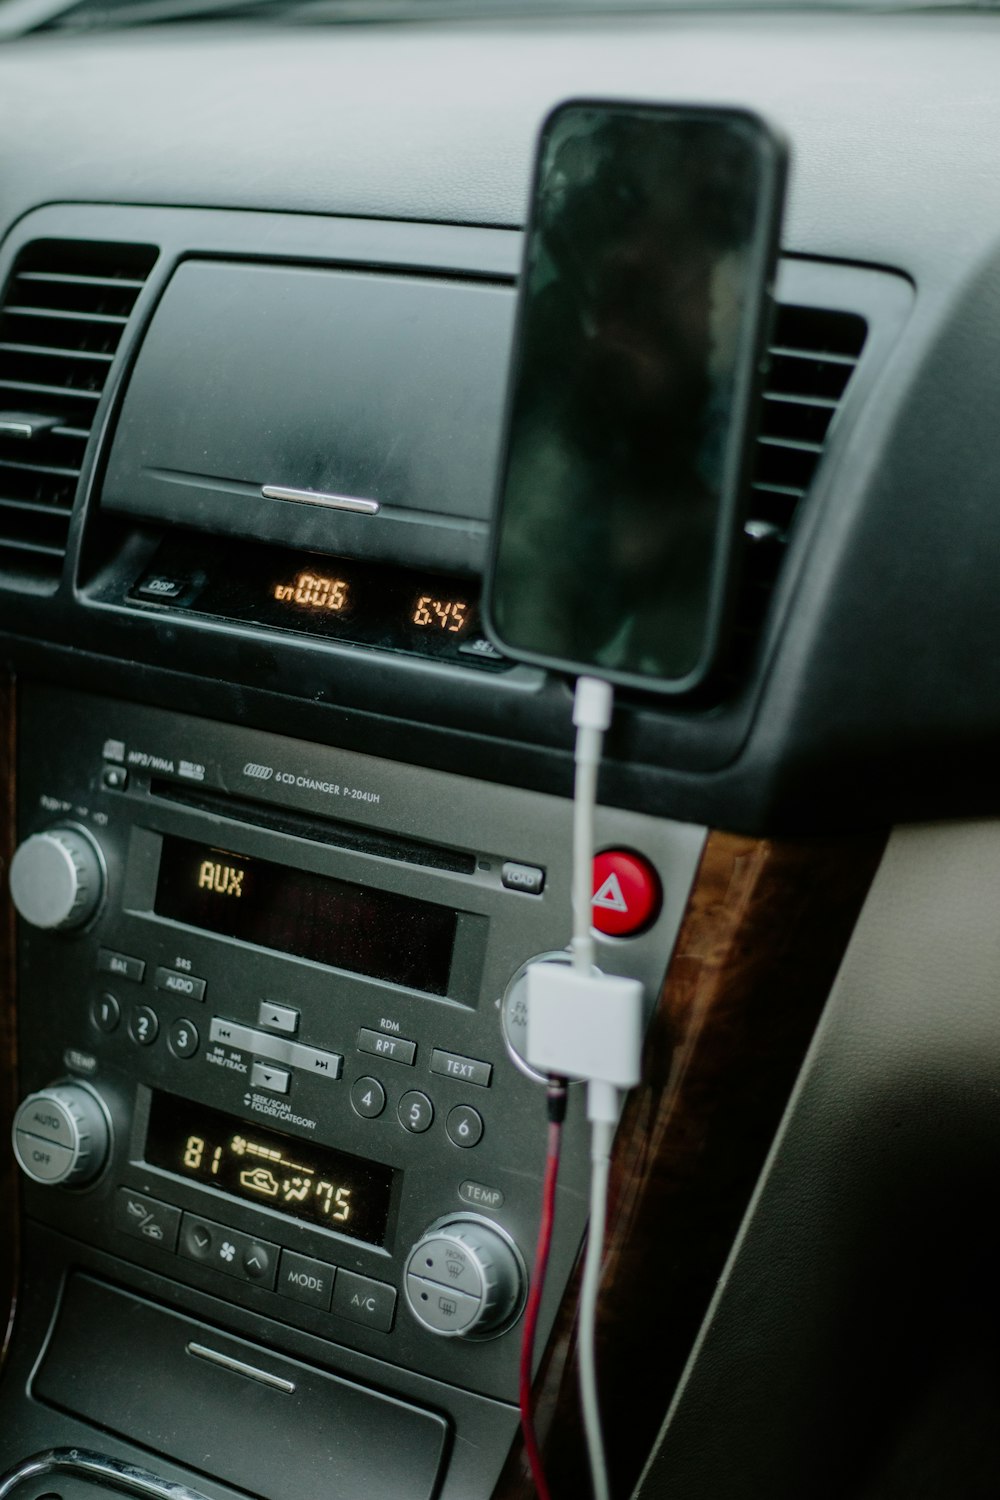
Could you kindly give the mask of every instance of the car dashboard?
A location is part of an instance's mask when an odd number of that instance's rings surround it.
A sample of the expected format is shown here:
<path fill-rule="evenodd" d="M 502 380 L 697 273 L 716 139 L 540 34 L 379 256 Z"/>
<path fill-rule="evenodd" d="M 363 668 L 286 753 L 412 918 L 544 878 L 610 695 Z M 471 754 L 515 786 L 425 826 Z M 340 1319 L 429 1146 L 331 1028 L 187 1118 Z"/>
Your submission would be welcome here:
<path fill-rule="evenodd" d="M 995 1495 L 996 1302 L 981 1191 L 996 1155 L 999 610 L 992 562 L 1000 545 L 1000 187 L 992 164 L 999 41 L 989 12 L 710 9 L 614 14 L 489 14 L 401 21 L 276 17 L 48 30 L 0 41 L 0 851 L 4 874 L 0 1046 L 1 1309 L 0 1498 L 370 1496 L 374 1500 L 514 1500 L 534 1494 L 518 1420 L 520 1337 L 539 1227 L 546 1135 L 545 1087 L 525 1057 L 525 967 L 568 960 L 572 828 L 572 695 L 565 675 L 508 660 L 485 632 L 482 605 L 533 150 L 545 114 L 565 98 L 732 105 L 758 111 L 788 138 L 791 168 L 730 645 L 717 673 L 685 696 L 621 690 L 601 769 L 595 919 L 599 966 L 642 982 L 644 1067 L 616 1135 L 596 1341 L 613 1496 L 720 1499 Z M 538 1427 L 554 1496 L 589 1492 L 575 1377 L 589 1160 L 582 1090 L 572 1088 L 533 1378 Z"/>

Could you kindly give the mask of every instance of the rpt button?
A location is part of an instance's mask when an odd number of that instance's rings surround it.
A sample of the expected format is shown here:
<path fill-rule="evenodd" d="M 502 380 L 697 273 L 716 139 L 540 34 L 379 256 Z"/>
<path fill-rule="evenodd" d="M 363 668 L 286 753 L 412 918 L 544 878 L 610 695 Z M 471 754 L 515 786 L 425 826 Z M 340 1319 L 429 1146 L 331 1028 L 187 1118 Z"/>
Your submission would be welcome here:
<path fill-rule="evenodd" d="M 357 1046 L 360 1051 L 411 1066 L 415 1063 L 416 1043 L 393 1035 L 362 1028 L 359 1033 Z"/>

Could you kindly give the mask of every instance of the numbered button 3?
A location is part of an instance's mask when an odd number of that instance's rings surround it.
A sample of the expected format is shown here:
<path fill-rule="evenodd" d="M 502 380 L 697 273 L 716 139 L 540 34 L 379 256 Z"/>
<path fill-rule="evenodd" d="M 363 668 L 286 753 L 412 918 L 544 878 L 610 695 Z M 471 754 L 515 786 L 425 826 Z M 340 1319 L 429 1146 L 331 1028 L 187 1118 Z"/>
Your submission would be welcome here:
<path fill-rule="evenodd" d="M 355 1112 L 362 1117 L 370 1119 L 378 1117 L 384 1110 L 386 1103 L 386 1096 L 384 1088 L 374 1077 L 362 1076 L 355 1081 L 351 1089 L 351 1100 Z"/>
<path fill-rule="evenodd" d="M 168 1032 L 168 1045 L 172 1054 L 179 1059 L 188 1059 L 194 1056 L 198 1050 L 200 1039 L 198 1030 L 193 1023 L 184 1018 L 179 1018 L 172 1023 Z"/>
<path fill-rule="evenodd" d="M 398 1118 L 405 1129 L 413 1133 L 422 1133 L 431 1127 L 434 1116 L 434 1108 L 430 1099 L 424 1094 L 413 1089 L 403 1094 L 397 1108 Z"/>
<path fill-rule="evenodd" d="M 468 1105 L 457 1105 L 447 1115 L 446 1130 L 450 1140 L 457 1146 L 467 1148 L 475 1147 L 481 1139 L 484 1131 L 483 1121 L 477 1110 Z"/>
<path fill-rule="evenodd" d="M 139 1005 L 132 1008 L 128 1025 L 129 1034 L 133 1041 L 143 1046 L 152 1044 L 158 1035 L 159 1027 L 158 1017 L 151 1007 L 144 1005 Z"/>

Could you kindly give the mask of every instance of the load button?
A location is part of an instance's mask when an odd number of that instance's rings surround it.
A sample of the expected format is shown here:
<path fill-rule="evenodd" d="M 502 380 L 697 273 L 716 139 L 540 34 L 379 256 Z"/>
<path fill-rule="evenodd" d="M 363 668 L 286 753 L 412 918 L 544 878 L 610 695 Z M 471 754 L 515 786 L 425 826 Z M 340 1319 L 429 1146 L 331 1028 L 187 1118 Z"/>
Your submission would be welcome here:
<path fill-rule="evenodd" d="M 622 937 L 635 935 L 649 926 L 659 913 L 662 900 L 662 890 L 656 870 L 643 856 L 619 849 L 603 851 L 595 858 L 593 866 L 592 922 L 595 929 L 605 935 Z"/>

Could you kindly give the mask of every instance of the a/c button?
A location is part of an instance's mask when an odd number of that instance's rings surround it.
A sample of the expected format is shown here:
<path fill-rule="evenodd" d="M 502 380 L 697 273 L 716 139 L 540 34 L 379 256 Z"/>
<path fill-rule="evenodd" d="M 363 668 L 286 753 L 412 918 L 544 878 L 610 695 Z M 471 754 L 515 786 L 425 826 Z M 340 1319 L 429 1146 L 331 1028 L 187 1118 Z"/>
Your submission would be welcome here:
<path fill-rule="evenodd" d="M 333 1290 L 332 1312 L 378 1331 L 390 1331 L 392 1324 L 396 1298 L 396 1290 L 391 1286 L 346 1270 L 340 1269 L 337 1275 Z"/>

